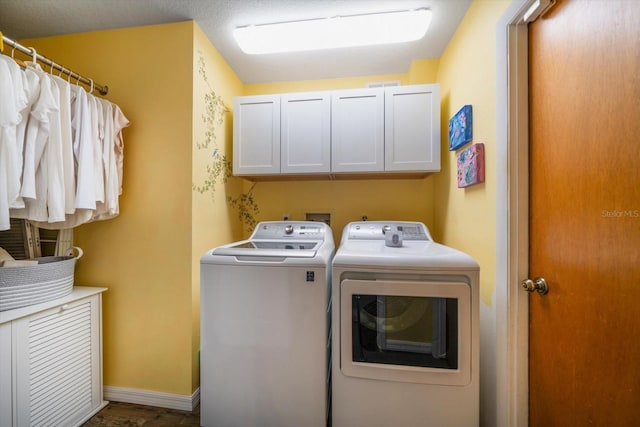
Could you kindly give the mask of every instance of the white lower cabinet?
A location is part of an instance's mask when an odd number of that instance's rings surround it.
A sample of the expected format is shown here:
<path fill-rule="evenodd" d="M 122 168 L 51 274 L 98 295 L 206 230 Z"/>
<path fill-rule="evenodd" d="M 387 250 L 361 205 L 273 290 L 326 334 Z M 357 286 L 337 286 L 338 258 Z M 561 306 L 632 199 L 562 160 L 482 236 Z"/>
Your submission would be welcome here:
<path fill-rule="evenodd" d="M 102 369 L 101 294 L 106 288 L 76 287 L 69 296 L 43 304 L 0 313 L 0 414 L 0 427 L 45 426 L 76 426 L 81 424 L 107 404 L 103 399 Z M 9 316 L 16 317 L 4 321 Z"/>

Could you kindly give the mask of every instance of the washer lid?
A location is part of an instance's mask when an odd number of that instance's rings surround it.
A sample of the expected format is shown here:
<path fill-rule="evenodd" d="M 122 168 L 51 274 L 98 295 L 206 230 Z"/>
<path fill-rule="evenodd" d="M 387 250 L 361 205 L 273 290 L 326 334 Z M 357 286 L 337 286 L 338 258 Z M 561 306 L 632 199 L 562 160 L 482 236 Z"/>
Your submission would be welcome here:
<path fill-rule="evenodd" d="M 276 241 L 246 240 L 215 248 L 212 252 L 213 255 L 222 255 L 252 257 L 279 257 L 277 258 L 287 257 L 310 258 L 315 256 L 318 249 L 323 242 L 319 241 L 292 240 L 284 241 L 280 240 Z"/>

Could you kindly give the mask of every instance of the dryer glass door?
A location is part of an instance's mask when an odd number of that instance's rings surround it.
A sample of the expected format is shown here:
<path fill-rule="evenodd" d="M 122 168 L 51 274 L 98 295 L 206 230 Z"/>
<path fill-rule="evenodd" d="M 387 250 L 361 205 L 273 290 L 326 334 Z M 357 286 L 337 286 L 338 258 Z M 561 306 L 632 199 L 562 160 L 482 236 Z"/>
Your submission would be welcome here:
<path fill-rule="evenodd" d="M 471 286 L 465 282 L 344 279 L 340 286 L 340 345 L 341 371 L 348 376 L 406 382 L 452 385 L 467 385 L 471 380 Z"/>
<path fill-rule="evenodd" d="M 352 314 L 352 360 L 357 362 L 384 363 L 398 365 L 454 369 L 458 367 L 457 353 L 458 311 L 458 299 L 420 296 L 378 295 L 355 294 L 351 296 Z"/>

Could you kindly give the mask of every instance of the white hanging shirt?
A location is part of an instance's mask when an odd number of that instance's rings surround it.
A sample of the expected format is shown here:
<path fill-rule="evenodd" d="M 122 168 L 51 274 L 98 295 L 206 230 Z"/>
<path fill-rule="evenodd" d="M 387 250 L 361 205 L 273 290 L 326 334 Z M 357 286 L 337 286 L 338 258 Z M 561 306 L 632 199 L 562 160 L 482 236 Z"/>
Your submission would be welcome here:
<path fill-rule="evenodd" d="M 40 77 L 40 93 L 27 126 L 25 142 L 25 158 L 22 183 L 22 196 L 24 197 L 25 209 L 12 210 L 11 215 L 15 217 L 25 218 L 34 221 L 61 221 L 65 220 L 64 207 L 64 182 L 62 164 L 61 131 L 59 108 L 59 89 L 52 81 L 50 76 L 37 64 L 30 63 L 26 64 Z M 38 120 L 34 120 L 34 110 L 38 115 Z"/>
<path fill-rule="evenodd" d="M 11 59 L 0 55 L 0 59 L 8 70 L 8 75 L 1 77 L 7 85 L 0 95 L 4 111 L 0 132 L 0 157 L 5 161 L 0 161 L 3 177 L 1 178 L 3 182 L 1 192 L 6 194 L 2 197 L 10 208 L 24 206 L 20 196 L 21 182 L 21 160 L 22 154 L 17 138 L 17 126 L 21 119 L 21 110 L 27 105 L 27 98 L 24 87 L 23 74 L 19 66 Z M 2 208 L 2 216 L 7 214 L 6 208 Z"/>
<path fill-rule="evenodd" d="M 76 209 L 86 209 L 95 210 L 96 206 L 96 200 L 94 170 L 94 162 L 93 143 L 91 139 L 91 115 L 85 90 L 81 87 L 73 84 L 71 88 L 72 100 L 71 104 L 72 110 L 72 118 L 71 122 L 73 138 L 73 147 L 76 164 Z"/>
<path fill-rule="evenodd" d="M 104 99 L 100 99 L 104 121 L 104 132 L 102 158 L 105 172 L 105 202 L 97 205 L 97 210 L 94 216 L 93 220 L 103 220 L 113 218 L 119 214 L 119 196 L 122 191 L 122 180 L 123 144 L 122 129 L 130 123 L 116 105 Z"/>
<path fill-rule="evenodd" d="M 46 168 L 40 178 L 43 182 L 40 187 L 46 190 L 46 198 L 39 198 L 35 201 L 39 208 L 40 217 L 46 217 L 48 222 L 57 222 L 65 220 L 65 188 L 63 164 L 62 131 L 60 108 L 60 90 L 51 77 L 47 74 L 44 78 L 49 80 L 53 96 L 55 100 L 57 108 L 50 113 L 50 130 L 49 139 L 46 150 L 46 154 L 43 158 L 42 162 L 46 162 Z"/>
<path fill-rule="evenodd" d="M 20 70 L 23 82 L 23 87 L 27 103 L 20 112 L 20 120 L 16 128 L 16 136 L 18 156 L 18 162 L 16 165 L 20 173 L 20 181 L 22 179 L 24 164 L 23 160 L 26 131 L 27 125 L 31 115 L 30 113 L 40 94 L 40 79 L 36 72 L 29 68 Z M 25 206 L 22 196 L 20 194 L 17 200 L 10 206 L 13 208 L 24 208 Z"/>
<path fill-rule="evenodd" d="M 129 120 L 125 116 L 117 104 L 113 104 L 113 116 L 115 139 L 114 143 L 115 145 L 116 161 L 118 173 L 119 190 L 117 194 L 122 195 L 123 175 L 124 149 L 124 144 L 122 130 L 130 124 Z"/>
<path fill-rule="evenodd" d="M 16 91 L 10 67 L 7 60 L 3 57 L 0 61 L 0 230 L 8 230 L 10 226 L 9 207 L 16 197 L 14 186 L 16 170 L 17 160 L 16 126 L 19 121 L 19 99 L 16 95 Z"/>
<path fill-rule="evenodd" d="M 117 168 L 115 156 L 115 151 L 113 125 L 113 108 L 110 102 L 103 99 L 98 99 L 101 105 L 103 130 L 102 147 L 102 160 L 105 173 L 105 202 L 97 204 L 97 209 L 94 215 L 94 220 L 98 220 L 107 219 L 117 215 L 118 197 L 119 186 Z"/>
<path fill-rule="evenodd" d="M 73 214 L 75 211 L 75 196 L 76 192 L 75 181 L 75 166 L 71 125 L 71 99 L 70 84 L 65 80 L 59 77 L 55 76 L 51 79 L 58 88 L 60 92 L 60 117 L 61 131 L 62 159 L 64 183 L 65 214 Z"/>
<path fill-rule="evenodd" d="M 39 74 L 40 82 L 39 95 L 30 112 L 30 116 L 27 125 L 25 136 L 23 164 L 22 185 L 21 195 L 26 198 L 36 199 L 36 172 L 49 137 L 50 125 L 49 114 L 52 110 L 57 109 L 57 104 L 53 96 L 50 80 L 41 78 L 47 73 Z M 28 63 L 35 71 L 40 68 L 38 64 L 32 65 Z"/>
<path fill-rule="evenodd" d="M 90 138 L 93 148 L 93 165 L 94 175 L 95 197 L 95 202 L 104 202 L 104 170 L 102 162 L 102 144 L 101 135 L 103 132 L 103 127 L 102 106 L 98 101 L 96 97 L 91 94 L 87 94 L 87 98 L 91 119 Z"/>

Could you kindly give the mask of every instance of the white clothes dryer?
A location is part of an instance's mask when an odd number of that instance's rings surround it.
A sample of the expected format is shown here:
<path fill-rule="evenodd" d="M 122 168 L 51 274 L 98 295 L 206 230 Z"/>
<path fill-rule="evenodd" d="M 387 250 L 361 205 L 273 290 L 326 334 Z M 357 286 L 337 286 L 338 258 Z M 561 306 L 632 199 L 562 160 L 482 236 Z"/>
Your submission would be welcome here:
<path fill-rule="evenodd" d="M 297 222 L 260 222 L 249 239 L 215 248 L 201 257 L 201 425 L 207 427 L 287 427 L 326 427 L 328 419 L 329 368 L 330 274 L 334 245 L 331 229 L 325 223 L 301 221 Z"/>
<path fill-rule="evenodd" d="M 340 245 L 333 260 L 332 287 L 332 427 L 413 427 L 418 426 L 477 427 L 479 423 L 479 266 L 470 256 L 452 248 L 433 242 L 426 225 L 416 222 L 351 222 L 344 229 Z"/>

